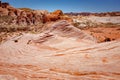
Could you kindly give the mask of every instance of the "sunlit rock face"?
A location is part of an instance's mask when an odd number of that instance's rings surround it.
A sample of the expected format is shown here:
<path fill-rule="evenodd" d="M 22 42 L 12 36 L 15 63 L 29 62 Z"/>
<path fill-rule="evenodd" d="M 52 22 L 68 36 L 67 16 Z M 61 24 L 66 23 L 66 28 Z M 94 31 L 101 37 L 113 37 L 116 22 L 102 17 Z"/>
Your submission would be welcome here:
<path fill-rule="evenodd" d="M 51 12 L 51 13 L 46 10 L 34 10 L 27 8 L 18 8 L 20 9 L 15 8 L 10 5 L 8 4 L 10 3 L 4 3 L 0 2 L 0 16 L 5 17 L 11 17 L 11 21 L 10 19 L 11 22 L 8 23 L 7 21 L 6 24 L 13 24 L 23 26 L 35 25 L 39 25 L 39 24 L 53 21 L 62 20 L 72 21 L 73 20 L 69 17 L 66 17 L 61 10 L 57 10 L 53 12 Z M 4 19 L 3 22 L 4 24 Z"/>
<path fill-rule="evenodd" d="M 11 18 L 11 22 L 7 22 L 5 23 L 10 25 L 11 24 L 19 25 L 22 26 L 20 25 L 24 26 L 33 25 L 37 25 L 43 23 L 43 16 L 44 14 L 48 14 L 49 13 L 45 10 L 34 10 L 27 8 L 18 8 L 20 9 L 15 8 L 10 5 L 8 4 L 10 3 L 6 3 L 0 2 L 0 11 L 1 21 L 2 19 L 4 24 L 5 20 L 2 18 L 7 17 L 6 19 L 8 19 L 9 16 Z"/>
<path fill-rule="evenodd" d="M 62 20 L 66 20 L 70 22 L 72 22 L 72 18 L 68 17 L 67 16 L 63 14 L 62 10 L 57 10 L 49 14 L 43 16 L 43 21 L 44 23 L 53 21 Z"/>
<path fill-rule="evenodd" d="M 55 80 L 119 80 L 120 78 L 120 62 L 120 42 L 119 40 L 101 43 L 97 43 L 95 38 L 81 30 L 73 26 L 68 22 L 64 20 L 62 20 L 48 26 L 48 28 L 41 33 L 37 34 L 24 33 L 18 36 L 15 36 L 9 39 L 0 45 L 0 79 L 9 80 L 48 80 L 46 79 Z"/>

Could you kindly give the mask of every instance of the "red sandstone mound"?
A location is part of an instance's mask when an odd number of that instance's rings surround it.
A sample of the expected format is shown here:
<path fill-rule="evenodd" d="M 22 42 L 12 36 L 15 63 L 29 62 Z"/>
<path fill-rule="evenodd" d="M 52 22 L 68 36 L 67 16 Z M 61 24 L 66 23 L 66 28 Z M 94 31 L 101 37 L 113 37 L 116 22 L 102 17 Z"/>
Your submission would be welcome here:
<path fill-rule="evenodd" d="M 68 17 L 65 16 L 61 10 L 57 10 L 49 14 L 45 15 L 44 14 L 43 21 L 44 23 L 47 22 L 59 20 L 63 20 L 72 21 L 72 19 Z"/>
<path fill-rule="evenodd" d="M 120 41 L 115 41 L 103 43 L 96 43 L 94 38 L 71 25 L 66 21 L 60 21 L 58 22 L 57 22 L 51 26 L 49 26 L 47 30 L 40 34 L 22 34 L 19 36 L 14 37 L 1 44 L 0 45 L 0 79 L 5 79 L 5 80 L 9 79 L 14 80 L 44 80 L 48 79 L 53 80 L 119 80 L 120 78 L 120 49 Z"/>
<path fill-rule="evenodd" d="M 57 10 L 51 13 L 57 15 L 59 16 L 62 16 L 63 14 L 62 10 Z"/>
<path fill-rule="evenodd" d="M 95 40 L 93 37 L 88 34 L 85 33 L 79 29 L 71 25 L 71 24 L 64 20 L 60 21 L 59 21 L 51 25 L 51 27 L 47 27 L 49 28 L 42 33 L 46 34 L 50 34 L 53 35 L 51 34 L 59 36 L 64 37 L 70 38 L 73 37 L 77 39 L 83 39 L 88 40 L 94 42 Z"/>

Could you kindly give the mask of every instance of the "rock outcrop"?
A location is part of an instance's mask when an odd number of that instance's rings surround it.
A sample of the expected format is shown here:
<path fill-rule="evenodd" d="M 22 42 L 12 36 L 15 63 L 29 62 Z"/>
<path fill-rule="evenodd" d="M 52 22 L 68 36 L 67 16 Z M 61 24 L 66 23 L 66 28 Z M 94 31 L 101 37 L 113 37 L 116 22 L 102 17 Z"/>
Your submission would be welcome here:
<path fill-rule="evenodd" d="M 5 23 L 11 25 L 9 24 L 13 24 L 26 26 L 29 25 L 37 25 L 43 23 L 54 21 L 59 20 L 65 20 L 72 21 L 72 19 L 68 17 L 65 17 L 65 16 L 61 10 L 57 10 L 51 13 L 47 12 L 49 11 L 43 10 L 34 10 L 27 8 L 21 8 L 17 9 L 9 5 L 9 3 L 4 3 L 0 2 L 0 16 L 3 17 L 1 16 L 5 17 L 3 16 L 8 16 L 12 17 L 11 21 L 8 23 L 7 22 Z M 3 21 L 4 23 L 4 20 Z"/>
<path fill-rule="evenodd" d="M 9 5 L 9 3 L 5 2 L 3 4 L 0 0 L 0 7 L 5 8 L 7 8 Z"/>
<path fill-rule="evenodd" d="M 6 21 L 6 25 L 7 24 L 11 25 L 10 24 L 22 25 L 26 26 L 29 25 L 35 25 L 39 24 L 43 22 L 43 15 L 49 13 L 46 11 L 42 11 L 44 10 L 39 11 L 41 10 L 37 11 L 39 10 L 34 10 L 26 8 L 22 8 L 18 9 L 13 7 L 8 4 L 10 3 L 2 3 L 0 0 L 0 13 L 1 19 L 2 21 L 2 17 L 9 16 L 13 18 L 11 19 L 10 23 L 7 23 Z M 3 19 L 3 24 L 5 21 Z"/>
<path fill-rule="evenodd" d="M 45 15 L 44 16 L 43 20 L 44 24 L 46 22 L 54 21 L 61 20 L 73 21 L 71 20 L 73 19 L 66 17 L 65 16 L 61 10 L 57 10 L 49 14 Z"/>
<path fill-rule="evenodd" d="M 119 80 L 120 78 L 120 41 L 115 41 L 103 43 L 96 43 L 93 37 L 85 33 L 71 25 L 68 22 L 64 21 L 60 21 L 58 22 L 57 22 L 51 26 L 41 34 L 22 34 L 18 36 L 14 37 L 1 44 L 0 45 L 0 79 L 8 80 L 48 80 L 46 79 L 53 80 Z"/>

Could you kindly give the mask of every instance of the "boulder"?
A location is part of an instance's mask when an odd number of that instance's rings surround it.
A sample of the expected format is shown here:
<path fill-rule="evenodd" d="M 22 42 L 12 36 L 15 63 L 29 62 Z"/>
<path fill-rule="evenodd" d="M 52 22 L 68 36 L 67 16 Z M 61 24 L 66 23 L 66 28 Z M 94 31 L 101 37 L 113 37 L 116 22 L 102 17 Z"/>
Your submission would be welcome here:
<path fill-rule="evenodd" d="M 1 7 L 3 8 L 7 8 L 9 5 L 9 3 L 5 2 L 6 3 L 1 3 Z"/>
<path fill-rule="evenodd" d="M 9 11 L 8 14 L 9 15 L 7 16 L 16 17 L 16 15 L 13 11 Z"/>
<path fill-rule="evenodd" d="M 72 22 L 72 19 L 69 17 L 63 14 L 64 13 L 60 10 L 57 10 L 49 14 L 43 16 L 43 21 L 44 23 L 52 21 L 61 20 L 66 20 L 70 22 Z"/>
<path fill-rule="evenodd" d="M 52 13 L 53 14 L 54 14 L 58 16 L 62 16 L 63 14 L 62 10 L 57 10 Z"/>

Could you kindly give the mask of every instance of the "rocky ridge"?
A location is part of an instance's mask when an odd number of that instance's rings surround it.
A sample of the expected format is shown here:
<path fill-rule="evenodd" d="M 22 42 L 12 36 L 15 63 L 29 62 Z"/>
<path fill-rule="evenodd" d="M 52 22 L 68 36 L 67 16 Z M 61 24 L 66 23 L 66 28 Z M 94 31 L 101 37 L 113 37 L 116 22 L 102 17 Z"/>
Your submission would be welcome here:
<path fill-rule="evenodd" d="M 51 13 L 46 10 L 34 10 L 27 8 L 20 8 L 18 9 L 13 7 L 8 3 L 4 2 L 6 3 L 0 1 L 0 14 L 1 20 L 0 20 L 3 25 L 6 24 L 10 24 L 8 25 L 13 24 L 26 26 L 29 25 L 37 25 L 43 23 L 45 23 L 49 21 L 54 21 L 62 19 L 66 19 L 67 21 L 67 19 L 72 21 L 73 20 L 65 16 L 61 10 L 56 10 L 56 11 Z M 2 18 L 10 19 L 10 20 L 5 22 L 5 21 L 4 19 L 2 23 Z"/>

